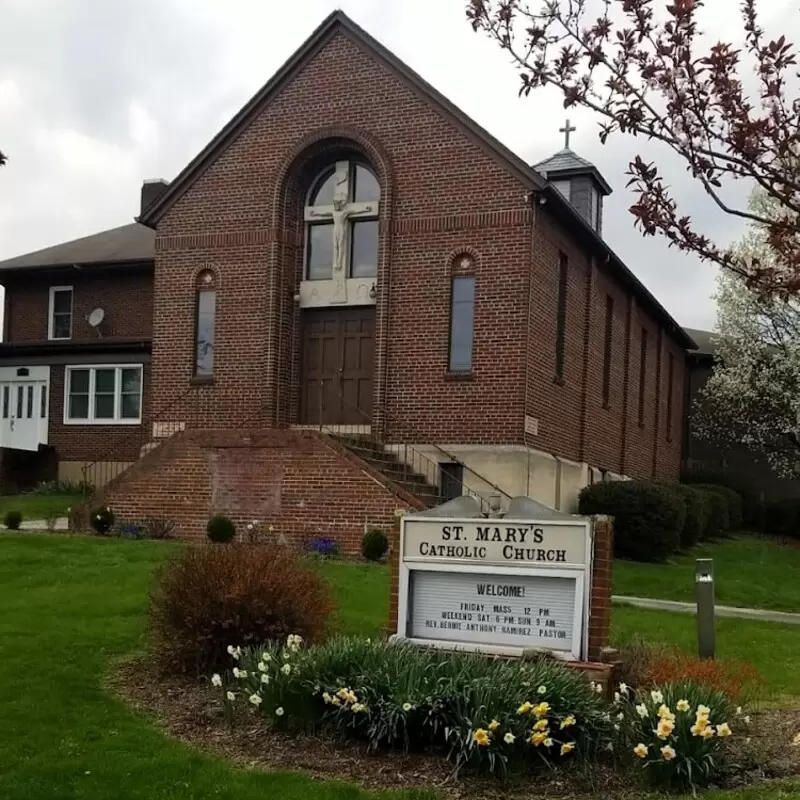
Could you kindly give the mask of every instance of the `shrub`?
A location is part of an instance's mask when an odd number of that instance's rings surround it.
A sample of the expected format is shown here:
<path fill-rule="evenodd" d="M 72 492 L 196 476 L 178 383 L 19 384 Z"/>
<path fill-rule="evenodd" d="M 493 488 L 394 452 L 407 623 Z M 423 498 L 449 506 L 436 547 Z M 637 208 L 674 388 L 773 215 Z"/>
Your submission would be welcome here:
<path fill-rule="evenodd" d="M 622 719 L 621 730 L 622 743 L 631 757 L 640 760 L 647 780 L 658 788 L 694 792 L 697 788 L 708 785 L 717 776 L 720 766 L 719 754 L 727 737 L 740 732 L 735 719 L 735 708 L 724 693 L 685 681 L 637 693 L 626 689 L 617 698 L 616 704 Z"/>
<path fill-rule="evenodd" d="M 5 513 L 4 518 L 4 525 L 9 530 L 19 530 L 23 519 L 23 515 L 21 511 L 17 510 L 10 510 Z"/>
<path fill-rule="evenodd" d="M 722 693 L 733 701 L 743 704 L 755 700 L 764 681 L 752 665 L 731 660 L 700 659 L 676 648 L 651 646 L 639 643 L 623 649 L 623 659 L 629 666 L 625 680 L 633 686 L 648 689 L 671 683 L 685 681 Z"/>
<path fill-rule="evenodd" d="M 140 523 L 130 522 L 129 523 L 125 523 L 119 526 L 119 534 L 120 538 L 131 539 L 139 539 L 143 538 L 145 531 Z"/>
<path fill-rule="evenodd" d="M 738 492 L 725 486 L 710 484 L 695 484 L 696 488 L 709 492 L 713 492 L 721 495 L 726 498 L 728 509 L 728 525 L 727 530 L 740 531 L 743 525 L 742 499 Z"/>
<path fill-rule="evenodd" d="M 335 558 L 339 553 L 339 546 L 335 539 L 328 537 L 318 536 L 306 542 L 305 547 L 306 551 L 311 554 L 326 558 Z"/>
<path fill-rule="evenodd" d="M 371 561 L 378 561 L 385 557 L 389 547 L 388 538 L 384 532 L 378 529 L 374 529 L 367 532 L 362 539 L 362 554 L 365 559 Z"/>
<path fill-rule="evenodd" d="M 41 482 L 33 489 L 33 494 L 40 495 L 55 495 L 66 494 L 83 495 L 88 496 L 94 492 L 94 487 L 87 482 L 81 481 L 57 480 Z"/>
<path fill-rule="evenodd" d="M 719 492 L 711 490 L 701 486 L 695 486 L 704 493 L 708 510 L 708 515 L 705 533 L 705 540 L 712 540 L 724 537 L 730 529 L 729 509 L 728 498 L 723 494 Z"/>
<path fill-rule="evenodd" d="M 90 523 L 93 529 L 100 535 L 107 535 L 114 525 L 115 521 L 115 514 L 107 507 L 96 508 L 91 514 Z"/>
<path fill-rule="evenodd" d="M 742 501 L 743 525 L 758 529 L 762 514 L 761 501 L 745 479 L 741 479 L 722 470 L 684 469 L 681 474 L 681 482 L 690 485 L 702 484 L 726 487 L 737 492 Z"/>
<path fill-rule="evenodd" d="M 783 537 L 800 538 L 800 498 L 785 498 L 764 504 L 764 524 L 763 529 L 766 534 Z"/>
<path fill-rule="evenodd" d="M 258 708 L 277 728 L 324 729 L 343 737 L 367 740 L 371 749 L 390 747 L 419 750 L 435 748 L 447 753 L 458 769 L 468 764 L 497 774 L 537 758 L 543 766 L 593 757 L 609 740 L 609 726 L 600 697 L 580 674 L 551 659 L 532 662 L 491 660 L 482 656 L 425 650 L 412 645 L 343 638 L 304 650 L 293 636 L 284 644 L 246 650 L 232 648 L 235 667 L 228 681 L 214 675 L 214 683 L 222 687 L 227 704 L 243 704 Z"/>
<path fill-rule="evenodd" d="M 691 548 L 705 537 L 708 520 L 708 505 L 706 495 L 702 490 L 692 486 L 678 485 L 675 490 L 680 494 L 686 509 L 685 521 L 681 530 L 680 538 L 681 548 Z"/>
<path fill-rule="evenodd" d="M 614 534 L 615 556 L 640 561 L 663 562 L 678 549 L 680 541 L 680 526 L 682 515 L 682 503 L 673 491 L 655 484 L 630 481 L 617 481 L 593 484 L 584 488 L 579 496 L 579 512 L 584 515 L 597 514 L 608 514 L 615 518 Z"/>
<path fill-rule="evenodd" d="M 142 526 L 145 534 L 148 538 L 156 540 L 163 540 L 173 538 L 176 525 L 175 521 L 166 516 L 146 516 L 142 522 Z"/>
<path fill-rule="evenodd" d="M 234 545 L 229 547 L 197 547 L 184 550 L 162 570 L 150 604 L 150 627 L 152 648 L 157 661 L 165 670 L 203 673 L 220 668 L 230 660 L 226 648 L 233 643 L 247 646 L 273 639 L 283 639 L 290 633 L 298 633 L 310 641 L 317 641 L 324 635 L 328 618 L 333 608 L 328 588 L 323 579 L 287 549 L 279 547 Z"/>
<path fill-rule="evenodd" d="M 219 515 L 211 518 L 207 524 L 207 533 L 208 537 L 212 542 L 219 543 L 228 543 L 232 541 L 236 533 L 235 526 L 231 519 L 225 516 Z"/>

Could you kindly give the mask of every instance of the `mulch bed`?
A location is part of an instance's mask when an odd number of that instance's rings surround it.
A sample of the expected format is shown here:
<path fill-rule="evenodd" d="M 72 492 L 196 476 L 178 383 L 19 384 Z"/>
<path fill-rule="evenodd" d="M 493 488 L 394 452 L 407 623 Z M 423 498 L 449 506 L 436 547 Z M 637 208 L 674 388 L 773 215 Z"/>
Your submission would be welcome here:
<path fill-rule="evenodd" d="M 226 721 L 217 690 L 206 683 L 188 678 L 164 677 L 144 658 L 123 663 L 109 679 L 110 688 L 138 711 L 151 715 L 167 734 L 216 755 L 221 755 L 244 767 L 268 770 L 296 770 L 318 780 L 341 779 L 368 789 L 435 789 L 449 798 L 531 798 L 530 776 L 516 776 L 507 782 L 463 772 L 456 778 L 442 754 L 369 753 L 364 745 L 321 737 L 273 732 L 261 717 L 244 708 L 231 725 Z M 734 746 L 731 766 L 722 785 L 727 789 L 780 778 L 800 776 L 800 748 L 787 746 L 800 727 L 800 709 L 789 711 L 765 711 L 754 717 L 749 744 L 742 740 Z M 595 795 L 610 800 L 632 800 L 644 794 L 637 781 L 609 764 L 555 771 L 536 770 L 536 795 L 559 798 Z"/>

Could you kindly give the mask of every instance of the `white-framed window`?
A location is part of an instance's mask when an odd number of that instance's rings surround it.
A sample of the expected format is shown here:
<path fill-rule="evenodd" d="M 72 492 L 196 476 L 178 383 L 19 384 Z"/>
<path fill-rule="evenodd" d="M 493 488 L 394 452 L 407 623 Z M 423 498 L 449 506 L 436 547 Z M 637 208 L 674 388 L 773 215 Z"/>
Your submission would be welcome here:
<path fill-rule="evenodd" d="M 143 368 L 141 364 L 127 364 L 123 365 L 66 366 L 65 377 L 64 424 L 141 424 Z"/>
<path fill-rule="evenodd" d="M 70 339 L 72 335 L 73 299 L 73 287 L 69 286 L 50 286 L 49 299 L 48 340 L 63 340 Z"/>

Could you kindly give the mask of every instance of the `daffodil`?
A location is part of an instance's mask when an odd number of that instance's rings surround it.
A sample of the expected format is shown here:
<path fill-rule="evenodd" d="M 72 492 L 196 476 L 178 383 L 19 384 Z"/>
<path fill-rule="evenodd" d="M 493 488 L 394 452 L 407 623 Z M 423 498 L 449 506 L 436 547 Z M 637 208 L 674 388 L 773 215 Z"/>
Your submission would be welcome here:
<path fill-rule="evenodd" d="M 639 743 L 633 750 L 634 754 L 639 757 L 643 759 L 647 757 L 648 753 L 648 748 L 644 743 Z"/>
<path fill-rule="evenodd" d="M 728 723 L 724 722 L 717 726 L 716 733 L 718 737 L 724 738 L 732 735 L 732 731 Z"/>
<path fill-rule="evenodd" d="M 668 739 L 674 729 L 674 722 L 667 719 L 661 719 L 655 732 L 658 738 L 664 740 Z"/>
<path fill-rule="evenodd" d="M 543 743 L 545 747 L 549 747 L 548 748 L 553 746 L 553 739 L 549 737 L 545 739 Z"/>
<path fill-rule="evenodd" d="M 661 748 L 662 757 L 665 761 L 669 761 L 673 760 L 676 756 L 676 751 L 670 746 L 668 745 Z"/>
<path fill-rule="evenodd" d="M 542 702 L 535 706 L 532 710 L 533 713 L 538 719 L 547 715 L 550 709 L 550 704 L 546 702 Z"/>
<path fill-rule="evenodd" d="M 264 652 L 262 656 L 262 660 L 266 663 L 270 663 L 272 659 L 272 655 L 268 652 Z"/>
<path fill-rule="evenodd" d="M 288 662 L 281 667 L 281 671 L 283 674 L 288 676 L 291 672 L 291 666 Z"/>
<path fill-rule="evenodd" d="M 568 715 L 560 724 L 560 729 L 562 730 L 569 727 L 576 725 L 576 719 L 574 715 Z"/>
<path fill-rule="evenodd" d="M 257 667 L 260 672 L 266 672 L 267 668 L 267 664 L 263 661 L 259 661 Z"/>
<path fill-rule="evenodd" d="M 624 682 L 619 684 L 619 692 L 623 695 L 627 697 L 629 693 L 629 687 Z"/>
<path fill-rule="evenodd" d="M 474 742 L 479 746 L 488 746 L 490 742 L 490 736 L 489 732 L 482 728 L 478 728 L 473 732 L 472 737 Z"/>
<path fill-rule="evenodd" d="M 711 709 L 705 705 L 699 704 L 697 710 L 696 714 L 698 717 L 702 716 L 709 717 L 711 713 Z"/>
<path fill-rule="evenodd" d="M 261 676 L 260 680 L 262 684 L 266 685 L 270 683 L 270 677 L 267 673 L 262 673 Z"/>
<path fill-rule="evenodd" d="M 226 694 L 226 696 L 227 700 L 233 702 L 236 698 L 236 696 L 234 692 L 230 691 L 229 690 Z"/>
<path fill-rule="evenodd" d="M 614 702 L 618 704 L 619 703 L 621 702 L 621 695 L 619 692 L 615 692 L 614 695 Z"/>
<path fill-rule="evenodd" d="M 708 724 L 706 720 L 700 720 L 690 727 L 690 731 L 692 735 L 698 737 L 702 736 L 704 732 L 707 728 Z"/>
<path fill-rule="evenodd" d="M 252 694 L 249 698 L 249 702 L 255 706 L 259 706 L 262 702 L 261 696 L 257 694 Z"/>
<path fill-rule="evenodd" d="M 540 685 L 537 689 L 537 693 L 540 695 L 545 695 L 547 692 L 547 687 L 543 685 Z"/>
<path fill-rule="evenodd" d="M 677 710 L 680 712 L 688 712 L 691 707 L 689 703 L 686 699 L 680 699 L 676 705 Z"/>
<path fill-rule="evenodd" d="M 662 692 L 654 689 L 651 693 L 651 699 L 654 704 L 662 704 L 664 700 Z"/>
<path fill-rule="evenodd" d="M 283 707 L 279 707 L 275 709 L 275 715 L 279 717 L 281 717 L 285 714 Z"/>
<path fill-rule="evenodd" d="M 527 701 L 520 705 L 518 709 L 518 714 L 529 714 L 532 708 L 532 704 Z"/>
<path fill-rule="evenodd" d="M 703 739 L 709 739 L 714 737 L 715 733 L 713 726 L 709 725 L 702 731 L 701 735 Z"/>
<path fill-rule="evenodd" d="M 513 733 L 509 732 L 507 732 L 504 736 L 504 742 L 509 745 L 514 743 L 516 737 L 515 737 Z"/>
<path fill-rule="evenodd" d="M 549 723 L 547 719 L 542 719 L 537 721 L 533 727 L 533 731 L 545 731 L 549 728 Z"/>
<path fill-rule="evenodd" d="M 664 704 L 662 704 L 657 711 L 658 717 L 662 719 L 669 719 L 674 720 L 674 715 L 669 708 Z"/>
<path fill-rule="evenodd" d="M 402 709 L 404 712 L 408 712 L 412 710 L 412 707 L 411 703 L 407 702 L 403 704 Z"/>
<path fill-rule="evenodd" d="M 639 716 L 644 719 L 648 716 L 648 707 L 643 703 L 636 706 L 636 711 Z"/>
<path fill-rule="evenodd" d="M 542 732 L 535 732 L 531 735 L 530 740 L 533 745 L 538 746 L 542 744 L 548 737 L 546 733 Z"/>
<path fill-rule="evenodd" d="M 220 675 L 218 674 L 214 674 L 211 679 L 211 682 L 213 686 L 217 687 L 221 687 L 222 685 L 222 679 Z"/>
<path fill-rule="evenodd" d="M 331 700 L 331 696 L 327 691 L 322 694 L 322 698 L 323 700 L 326 704 L 330 704 Z"/>
<path fill-rule="evenodd" d="M 495 731 L 500 727 L 500 724 L 498 720 L 494 719 L 493 719 L 488 726 L 490 731 L 494 732 Z"/>
<path fill-rule="evenodd" d="M 573 752 L 575 745 L 572 741 L 568 743 L 564 743 L 560 749 L 560 754 L 563 756 Z"/>
<path fill-rule="evenodd" d="M 743 709 L 740 705 L 736 709 L 736 716 L 741 716 Z"/>

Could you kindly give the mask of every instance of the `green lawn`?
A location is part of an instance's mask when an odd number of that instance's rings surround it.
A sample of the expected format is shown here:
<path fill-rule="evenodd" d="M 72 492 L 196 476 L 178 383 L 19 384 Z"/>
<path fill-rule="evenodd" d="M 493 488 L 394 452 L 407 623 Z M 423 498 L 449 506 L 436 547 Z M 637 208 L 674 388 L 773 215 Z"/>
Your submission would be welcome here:
<path fill-rule="evenodd" d="M 71 506 L 82 501 L 83 497 L 79 494 L 24 494 L 20 495 L 6 495 L 0 496 L 0 522 L 7 511 L 18 510 L 22 512 L 24 520 L 42 520 L 51 515 L 67 516 L 67 509 Z"/>
<path fill-rule="evenodd" d="M 742 537 L 699 547 L 687 554 L 676 557 L 667 565 L 646 564 L 619 560 L 614 563 L 613 576 L 614 594 L 692 602 L 694 598 L 695 558 L 714 558 L 716 599 L 718 604 L 794 612 L 800 612 L 800 547 L 780 544 L 774 540 Z"/>
<path fill-rule="evenodd" d="M 1 800 L 199 800 L 211 797 L 234 800 L 300 800 L 433 799 L 432 792 L 370 793 L 342 783 L 314 781 L 297 774 L 256 772 L 241 769 L 165 737 L 149 720 L 134 713 L 103 690 L 104 677 L 115 660 L 143 648 L 146 599 L 154 570 L 179 544 L 65 537 L 0 534 L 0 791 Z M 388 570 L 378 567 L 329 562 L 320 566 L 337 593 L 339 626 L 347 632 L 376 635 L 385 624 L 388 602 Z M 782 692 L 800 694 L 800 678 L 792 674 L 800 656 L 800 636 L 779 626 L 725 620 L 719 635 L 723 654 L 747 654 Z M 614 624 L 618 637 L 636 633 L 691 645 L 691 618 L 629 609 L 615 609 Z M 799 796 L 800 783 L 790 787 L 706 796 L 715 800 L 782 800 Z"/>

